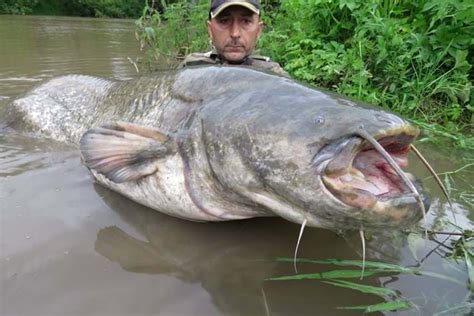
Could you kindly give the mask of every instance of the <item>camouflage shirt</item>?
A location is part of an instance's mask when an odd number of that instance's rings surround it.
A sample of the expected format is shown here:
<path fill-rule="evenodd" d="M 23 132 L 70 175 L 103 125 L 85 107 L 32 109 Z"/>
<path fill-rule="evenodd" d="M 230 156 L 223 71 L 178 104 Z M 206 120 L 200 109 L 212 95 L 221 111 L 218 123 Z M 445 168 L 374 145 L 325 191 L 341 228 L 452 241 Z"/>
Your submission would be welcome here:
<path fill-rule="evenodd" d="M 183 68 L 189 66 L 212 64 L 222 65 L 229 64 L 228 62 L 220 58 L 220 56 L 214 51 L 210 51 L 206 53 L 193 53 L 186 56 L 183 61 L 179 64 L 177 68 Z M 270 58 L 268 57 L 257 55 L 250 55 L 244 59 L 241 63 L 235 65 L 242 65 L 251 66 L 257 69 L 261 69 L 270 71 L 282 76 L 289 77 L 288 73 L 277 63 L 270 60 Z"/>

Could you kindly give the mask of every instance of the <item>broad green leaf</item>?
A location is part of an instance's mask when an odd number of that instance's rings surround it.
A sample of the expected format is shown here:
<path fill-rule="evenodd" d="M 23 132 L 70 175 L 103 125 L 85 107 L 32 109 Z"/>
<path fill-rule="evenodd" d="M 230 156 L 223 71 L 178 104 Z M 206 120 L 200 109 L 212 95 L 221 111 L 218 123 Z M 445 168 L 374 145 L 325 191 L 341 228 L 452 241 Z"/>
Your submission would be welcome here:
<path fill-rule="evenodd" d="M 311 279 L 315 280 L 328 279 L 354 278 L 361 278 L 362 270 L 334 270 L 332 271 L 320 272 L 318 273 L 300 274 L 291 275 L 276 277 L 268 279 L 273 281 L 290 280 L 294 280 Z M 378 272 L 375 272 L 366 270 L 364 273 L 364 277 L 373 275 Z"/>
<path fill-rule="evenodd" d="M 339 9 L 344 9 L 342 8 L 346 7 L 351 11 L 352 11 L 359 6 L 356 2 L 357 1 L 351 0 L 340 0 L 339 3 Z"/>
<path fill-rule="evenodd" d="M 385 302 L 377 304 L 361 306 L 357 306 L 339 307 L 339 309 L 360 310 L 364 310 L 366 313 L 375 312 L 394 311 L 404 309 L 412 308 L 414 305 L 410 302 L 406 301 L 396 300 L 397 301 L 393 301 Z"/>
<path fill-rule="evenodd" d="M 392 296 L 396 296 L 398 294 L 394 290 L 387 288 L 381 287 L 377 287 L 369 285 L 361 284 L 343 280 L 333 280 L 329 281 L 321 281 L 324 283 L 332 284 L 332 285 L 349 289 L 355 290 L 363 293 L 376 295 L 384 298 Z"/>
<path fill-rule="evenodd" d="M 468 67 L 470 66 L 466 59 L 468 52 L 467 50 L 456 50 L 455 59 L 455 68 L 464 67 Z"/>

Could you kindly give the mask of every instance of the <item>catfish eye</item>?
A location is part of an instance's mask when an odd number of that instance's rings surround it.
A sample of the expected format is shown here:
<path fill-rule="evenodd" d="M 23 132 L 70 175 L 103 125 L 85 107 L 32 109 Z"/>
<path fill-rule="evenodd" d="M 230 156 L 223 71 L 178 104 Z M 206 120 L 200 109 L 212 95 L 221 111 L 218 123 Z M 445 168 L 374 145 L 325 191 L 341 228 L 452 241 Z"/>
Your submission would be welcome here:
<path fill-rule="evenodd" d="M 323 116 L 319 115 L 317 117 L 316 115 L 313 119 L 313 121 L 316 125 L 320 125 L 324 124 L 325 120 Z"/>

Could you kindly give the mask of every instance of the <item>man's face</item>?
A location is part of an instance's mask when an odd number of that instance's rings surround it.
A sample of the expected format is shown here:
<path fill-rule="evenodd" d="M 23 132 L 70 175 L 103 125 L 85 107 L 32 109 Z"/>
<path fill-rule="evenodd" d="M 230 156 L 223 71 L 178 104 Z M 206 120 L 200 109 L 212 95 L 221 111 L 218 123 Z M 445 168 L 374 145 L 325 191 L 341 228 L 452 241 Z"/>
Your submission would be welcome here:
<path fill-rule="evenodd" d="M 214 18 L 208 21 L 208 32 L 213 44 L 216 49 L 218 54 L 224 57 L 229 63 L 238 63 L 251 54 L 255 48 L 256 42 L 262 31 L 263 25 L 257 14 L 241 6 L 230 6 Z"/>

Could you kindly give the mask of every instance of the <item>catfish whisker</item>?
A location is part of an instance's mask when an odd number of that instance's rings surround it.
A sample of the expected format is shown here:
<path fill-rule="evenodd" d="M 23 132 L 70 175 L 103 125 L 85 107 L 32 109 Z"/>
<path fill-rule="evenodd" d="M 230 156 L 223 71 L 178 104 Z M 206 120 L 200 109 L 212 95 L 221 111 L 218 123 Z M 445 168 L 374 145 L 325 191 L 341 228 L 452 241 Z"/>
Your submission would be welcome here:
<path fill-rule="evenodd" d="M 400 167 L 381 145 L 376 141 L 374 137 L 369 134 L 363 127 L 360 127 L 356 133 L 358 135 L 368 141 L 381 155 L 397 173 L 410 190 L 414 195 L 419 205 L 422 212 L 425 226 L 425 233 L 426 237 L 428 236 L 427 229 L 427 224 L 426 211 L 420 195 L 417 190 L 412 181 L 408 178 Z"/>
<path fill-rule="evenodd" d="M 307 222 L 307 221 L 306 217 L 302 223 L 300 230 L 299 235 L 296 246 L 294 254 L 294 267 L 295 273 L 299 273 L 298 272 L 296 264 L 297 254 L 299 247 L 299 246 L 303 232 Z"/>
<path fill-rule="evenodd" d="M 362 264 L 362 270 L 360 279 L 362 280 L 364 276 L 365 269 L 366 253 L 365 237 L 364 234 L 363 226 L 361 224 L 361 227 L 359 231 L 362 245 L 362 257 L 363 261 Z"/>
<path fill-rule="evenodd" d="M 457 222 L 456 217 L 454 212 L 454 208 L 446 188 L 437 174 L 428 162 L 417 148 L 412 144 L 411 143 L 410 148 L 418 157 L 426 167 L 433 176 L 443 192 L 446 198 L 453 216 L 455 224 L 457 224 Z"/>
<path fill-rule="evenodd" d="M 265 292 L 263 287 L 261 287 L 261 290 L 264 304 L 265 310 L 265 314 L 266 316 L 270 316 L 270 313 L 268 304 Z"/>

